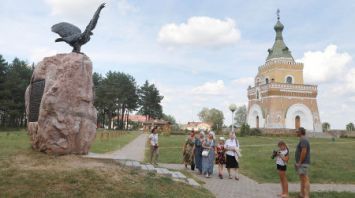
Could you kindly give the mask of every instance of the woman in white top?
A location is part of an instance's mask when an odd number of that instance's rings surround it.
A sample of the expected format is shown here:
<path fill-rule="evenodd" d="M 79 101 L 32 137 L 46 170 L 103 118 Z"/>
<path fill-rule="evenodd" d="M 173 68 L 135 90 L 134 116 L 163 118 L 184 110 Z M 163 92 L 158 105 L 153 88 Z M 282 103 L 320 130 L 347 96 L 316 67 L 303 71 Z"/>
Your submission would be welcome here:
<path fill-rule="evenodd" d="M 278 173 L 279 173 L 280 181 L 282 189 L 282 193 L 279 194 L 282 198 L 287 197 L 288 197 L 288 183 L 286 175 L 287 165 L 287 163 L 289 159 L 289 150 L 287 147 L 286 143 L 283 141 L 279 141 L 278 145 L 279 149 L 275 154 L 274 157 L 276 154 L 276 162 Z"/>
<path fill-rule="evenodd" d="M 238 151 L 240 146 L 238 140 L 237 140 L 234 132 L 230 132 L 229 136 L 229 140 L 228 138 L 225 143 L 226 157 L 226 167 L 229 175 L 229 179 L 232 179 L 231 172 L 230 168 L 231 169 L 233 169 L 235 173 L 235 179 L 238 180 L 239 180 L 239 172 L 238 174 L 239 165 L 237 160 L 239 156 L 238 157 L 237 151 Z"/>
<path fill-rule="evenodd" d="M 153 132 L 149 135 L 150 149 L 150 163 L 156 165 L 157 165 L 159 154 L 158 144 L 158 140 L 157 127 L 154 127 L 151 132 Z"/>

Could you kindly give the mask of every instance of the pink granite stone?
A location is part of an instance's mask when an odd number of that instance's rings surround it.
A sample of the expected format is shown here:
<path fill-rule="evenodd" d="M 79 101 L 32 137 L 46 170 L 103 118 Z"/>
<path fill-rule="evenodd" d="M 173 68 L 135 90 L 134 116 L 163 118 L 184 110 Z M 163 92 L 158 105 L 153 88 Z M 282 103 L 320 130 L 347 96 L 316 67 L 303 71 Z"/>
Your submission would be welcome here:
<path fill-rule="evenodd" d="M 32 76 L 32 82 L 45 79 L 45 86 L 43 95 L 40 106 L 38 122 L 28 122 L 28 131 L 31 139 L 32 147 L 36 150 L 47 153 L 60 154 L 87 154 L 91 144 L 95 138 L 97 118 L 97 111 L 93 105 L 94 101 L 92 74 L 92 64 L 90 60 L 86 55 L 77 53 L 70 53 L 68 54 L 58 54 L 54 56 L 44 58 L 36 67 Z M 28 114 L 29 108 L 29 94 L 31 90 L 31 84 L 26 91 L 26 111 Z"/>

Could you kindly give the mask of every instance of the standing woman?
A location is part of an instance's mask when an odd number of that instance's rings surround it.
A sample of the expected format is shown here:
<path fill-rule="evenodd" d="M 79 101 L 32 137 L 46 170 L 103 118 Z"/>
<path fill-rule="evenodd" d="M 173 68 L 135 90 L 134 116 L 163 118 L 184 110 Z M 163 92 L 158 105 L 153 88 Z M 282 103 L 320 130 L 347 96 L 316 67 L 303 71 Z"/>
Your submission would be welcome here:
<path fill-rule="evenodd" d="M 205 134 L 202 130 L 199 135 L 199 137 L 195 138 L 194 151 L 195 163 L 196 167 L 199 171 L 199 174 L 202 174 L 202 149 L 203 151 L 202 144 L 203 143 L 205 136 Z"/>
<path fill-rule="evenodd" d="M 281 189 L 282 187 L 282 193 L 278 194 L 283 198 L 288 197 L 288 183 L 286 175 L 287 165 L 287 163 L 289 159 L 289 150 L 285 142 L 280 140 L 278 144 L 279 150 L 276 154 L 276 164 L 280 179 Z"/>
<path fill-rule="evenodd" d="M 238 174 L 239 165 L 237 160 L 238 156 L 237 152 L 239 149 L 239 144 L 238 140 L 237 140 L 234 132 L 230 132 L 229 136 L 229 140 L 228 138 L 225 143 L 226 157 L 226 167 L 229 175 L 229 179 L 232 179 L 231 173 L 231 169 L 234 169 L 235 175 L 235 179 L 238 180 L 239 180 L 239 172 Z"/>
<path fill-rule="evenodd" d="M 154 127 L 152 130 L 150 136 L 149 134 L 150 150 L 150 163 L 156 165 L 157 165 L 159 154 L 158 144 L 158 140 L 157 127 Z"/>
<path fill-rule="evenodd" d="M 215 149 L 214 132 L 210 131 L 212 132 L 209 132 L 208 137 L 203 143 L 202 146 L 203 150 L 202 157 L 202 164 L 203 174 L 208 178 L 212 175 L 213 171 L 215 155 Z"/>
<path fill-rule="evenodd" d="M 195 166 L 194 159 L 194 150 L 195 138 L 195 134 L 193 130 L 192 130 L 187 138 L 183 147 L 183 158 L 185 166 L 186 169 L 188 165 L 191 165 L 191 170 L 194 170 Z"/>

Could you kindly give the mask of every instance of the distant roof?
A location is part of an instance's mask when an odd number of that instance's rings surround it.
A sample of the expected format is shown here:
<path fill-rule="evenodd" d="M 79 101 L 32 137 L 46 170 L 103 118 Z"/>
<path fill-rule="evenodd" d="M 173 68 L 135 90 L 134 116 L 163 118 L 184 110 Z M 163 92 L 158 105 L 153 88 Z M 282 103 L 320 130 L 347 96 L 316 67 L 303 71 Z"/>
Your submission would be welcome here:
<path fill-rule="evenodd" d="M 128 120 L 129 118 L 129 121 L 135 122 L 139 122 L 141 123 L 146 121 L 147 119 L 147 117 L 143 115 L 129 115 Z M 112 118 L 115 120 L 119 118 L 116 116 Z M 126 114 L 124 117 L 124 120 L 128 119 L 127 118 Z"/>
<path fill-rule="evenodd" d="M 276 25 L 275 23 L 274 29 L 276 33 L 275 41 L 273 47 L 270 49 L 268 49 L 268 55 L 266 61 L 268 61 L 275 58 L 288 58 L 294 60 L 289 49 L 286 45 L 283 40 L 282 32 L 284 28 L 283 24 L 281 23 L 279 19 L 279 15 L 278 14 L 278 19 Z"/>
<path fill-rule="evenodd" d="M 147 125 L 151 124 L 162 125 L 171 124 L 171 122 L 163 120 L 148 120 L 150 121 L 146 121 L 142 124 Z"/>

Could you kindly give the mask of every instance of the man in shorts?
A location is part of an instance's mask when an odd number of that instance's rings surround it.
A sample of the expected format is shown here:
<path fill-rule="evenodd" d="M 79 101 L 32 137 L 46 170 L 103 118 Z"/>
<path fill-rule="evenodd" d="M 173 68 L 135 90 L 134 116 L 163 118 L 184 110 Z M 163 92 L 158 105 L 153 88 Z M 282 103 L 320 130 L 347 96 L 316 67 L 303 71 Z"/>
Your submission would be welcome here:
<path fill-rule="evenodd" d="M 300 178 L 300 194 L 299 196 L 303 198 L 309 198 L 310 190 L 310 184 L 308 175 L 308 171 L 310 164 L 310 144 L 306 136 L 306 130 L 302 127 L 300 127 L 297 131 L 297 135 L 299 138 L 299 142 L 296 148 L 295 157 L 296 164 L 295 165 L 296 171 L 298 174 Z"/>

